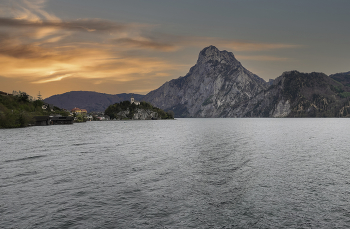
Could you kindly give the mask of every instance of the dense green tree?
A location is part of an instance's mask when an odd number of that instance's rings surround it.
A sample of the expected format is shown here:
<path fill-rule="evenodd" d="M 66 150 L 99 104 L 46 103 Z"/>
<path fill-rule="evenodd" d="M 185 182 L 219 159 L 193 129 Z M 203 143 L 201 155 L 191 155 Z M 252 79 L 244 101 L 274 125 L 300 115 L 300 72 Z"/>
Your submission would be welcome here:
<path fill-rule="evenodd" d="M 170 119 L 174 119 L 174 112 L 170 110 L 168 111 L 167 112 L 168 118 Z"/>
<path fill-rule="evenodd" d="M 29 102 L 29 95 L 28 94 L 24 92 L 19 92 L 21 93 L 17 96 L 19 101 L 21 102 L 25 102 L 23 103 L 28 102 Z"/>
<path fill-rule="evenodd" d="M 76 120 L 74 121 L 79 122 L 86 122 L 86 121 L 85 117 L 81 114 L 77 114 L 79 115 L 76 115 Z"/>
<path fill-rule="evenodd" d="M 48 109 L 41 109 L 44 104 L 42 100 L 31 101 L 30 97 L 27 93 L 23 92 L 14 92 L 14 95 L 0 95 L 0 128 L 10 128 L 25 127 L 30 124 L 34 124 L 34 116 L 49 115 L 55 114 L 59 114 L 63 116 L 68 116 L 70 112 L 67 112 L 57 107 L 55 107 Z"/>

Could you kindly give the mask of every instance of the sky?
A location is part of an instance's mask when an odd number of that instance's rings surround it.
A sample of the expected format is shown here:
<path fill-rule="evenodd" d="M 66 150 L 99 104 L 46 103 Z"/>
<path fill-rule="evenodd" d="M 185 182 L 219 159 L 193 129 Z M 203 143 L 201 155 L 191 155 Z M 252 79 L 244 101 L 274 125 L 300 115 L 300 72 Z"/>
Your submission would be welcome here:
<path fill-rule="evenodd" d="M 172 0 L 19 0 L 0 0 L 0 90 L 11 94 L 13 90 L 25 92 L 36 98 L 39 93 L 45 98 L 70 91 L 93 91 L 111 94 L 128 93 L 145 94 L 158 88 L 167 81 L 186 75 L 191 67 L 195 65 L 200 51 L 210 45 L 233 53 L 243 66 L 267 81 L 276 78 L 286 71 L 295 70 L 302 72 L 322 72 L 328 75 L 336 73 L 350 71 L 350 0 L 344 0 Z"/>

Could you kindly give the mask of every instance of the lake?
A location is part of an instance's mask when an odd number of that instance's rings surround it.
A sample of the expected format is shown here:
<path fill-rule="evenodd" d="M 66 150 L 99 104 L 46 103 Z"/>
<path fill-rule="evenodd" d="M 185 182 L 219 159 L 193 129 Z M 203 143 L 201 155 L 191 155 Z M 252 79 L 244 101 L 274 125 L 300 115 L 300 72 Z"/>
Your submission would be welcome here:
<path fill-rule="evenodd" d="M 350 119 L 327 118 L 263 119 L 245 118 L 229 119 L 188 119 L 145 121 L 110 121 L 79 123 L 71 125 L 36 127 L 0 130 L 0 228 L 350 228 L 350 152 L 349 147 Z"/>

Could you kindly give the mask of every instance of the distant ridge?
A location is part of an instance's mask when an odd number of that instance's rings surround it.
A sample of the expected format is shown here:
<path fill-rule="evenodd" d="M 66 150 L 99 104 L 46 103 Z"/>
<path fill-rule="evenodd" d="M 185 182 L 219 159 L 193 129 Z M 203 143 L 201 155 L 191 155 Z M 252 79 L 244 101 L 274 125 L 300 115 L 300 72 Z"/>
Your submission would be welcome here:
<path fill-rule="evenodd" d="M 138 94 L 131 94 L 125 93 L 115 95 L 96 92 L 90 91 L 70 91 L 72 92 L 67 92 L 63 94 L 54 95 L 43 100 L 50 104 L 52 104 L 58 107 L 70 110 L 76 107 L 80 108 L 85 109 L 89 112 L 93 112 L 104 111 L 108 106 L 112 104 L 122 102 L 120 101 L 130 100 L 131 96 L 133 95 L 136 100 L 140 101 L 145 96 Z"/>
<path fill-rule="evenodd" d="M 341 83 L 346 86 L 350 86 L 350 70 L 349 72 L 339 73 L 333 74 L 328 76 L 331 78 Z"/>

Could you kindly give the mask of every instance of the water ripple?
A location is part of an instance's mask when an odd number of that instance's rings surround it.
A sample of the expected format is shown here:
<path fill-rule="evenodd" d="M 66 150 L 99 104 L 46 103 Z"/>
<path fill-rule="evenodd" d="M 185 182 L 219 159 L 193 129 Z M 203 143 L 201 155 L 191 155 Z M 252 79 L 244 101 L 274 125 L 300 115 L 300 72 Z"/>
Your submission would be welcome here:
<path fill-rule="evenodd" d="M 0 228 L 7 228 L 350 228 L 349 190 L 350 170 L 348 149 L 349 119 L 180 119 L 175 120 L 120 122 L 93 122 L 63 126 L 37 127 L 9 130 L 0 130 L 0 145 L 7 145 L 0 150 Z"/>

